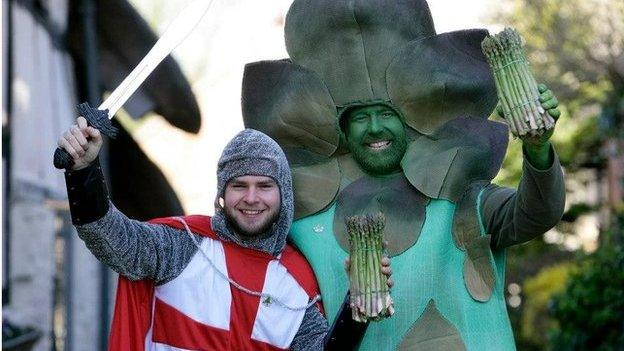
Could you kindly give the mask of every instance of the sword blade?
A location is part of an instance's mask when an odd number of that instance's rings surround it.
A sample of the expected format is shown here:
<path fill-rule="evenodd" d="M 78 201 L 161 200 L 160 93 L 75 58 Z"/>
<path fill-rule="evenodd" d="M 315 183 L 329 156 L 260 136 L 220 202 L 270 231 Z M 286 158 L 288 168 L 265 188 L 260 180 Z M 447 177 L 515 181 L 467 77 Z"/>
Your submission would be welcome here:
<path fill-rule="evenodd" d="M 161 37 L 134 69 L 97 109 L 102 110 L 108 109 L 108 118 L 112 119 L 115 114 L 132 95 L 158 65 L 188 36 L 201 20 L 207 12 L 213 0 L 197 0 L 185 8 L 174 20 L 168 27 Z"/>

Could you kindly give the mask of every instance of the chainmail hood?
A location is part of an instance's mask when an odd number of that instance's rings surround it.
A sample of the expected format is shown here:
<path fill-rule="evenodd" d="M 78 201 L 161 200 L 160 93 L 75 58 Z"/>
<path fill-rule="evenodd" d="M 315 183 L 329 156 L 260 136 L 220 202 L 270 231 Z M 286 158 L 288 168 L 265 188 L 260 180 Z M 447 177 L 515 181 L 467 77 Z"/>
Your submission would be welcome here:
<path fill-rule="evenodd" d="M 215 202 L 215 213 L 211 223 L 212 228 L 221 239 L 233 242 L 245 247 L 262 251 L 275 256 L 279 255 L 285 246 L 288 232 L 293 219 L 294 209 L 291 172 L 286 157 L 278 144 L 264 133 L 251 129 L 245 129 L 234 137 L 226 146 L 218 162 L 217 174 L 218 190 Z M 234 178 L 246 175 L 268 176 L 275 180 L 280 190 L 280 212 L 277 220 L 270 229 L 270 233 L 264 233 L 255 238 L 244 241 L 234 234 L 225 215 L 225 211 L 220 202 L 223 198 L 227 183 Z"/>

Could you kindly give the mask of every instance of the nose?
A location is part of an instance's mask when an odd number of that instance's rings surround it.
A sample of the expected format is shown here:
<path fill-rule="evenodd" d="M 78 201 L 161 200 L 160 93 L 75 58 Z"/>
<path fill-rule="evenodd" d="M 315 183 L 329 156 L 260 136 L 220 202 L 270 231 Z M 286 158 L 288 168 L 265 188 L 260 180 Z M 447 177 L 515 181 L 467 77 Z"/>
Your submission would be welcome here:
<path fill-rule="evenodd" d="M 257 190 L 255 187 L 249 187 L 246 191 L 243 198 L 244 201 L 249 204 L 253 204 L 259 201 Z"/>
<path fill-rule="evenodd" d="M 372 115 L 370 118 L 368 126 L 368 132 L 372 134 L 374 134 L 380 132 L 382 129 L 379 119 L 379 116 L 375 115 Z"/>

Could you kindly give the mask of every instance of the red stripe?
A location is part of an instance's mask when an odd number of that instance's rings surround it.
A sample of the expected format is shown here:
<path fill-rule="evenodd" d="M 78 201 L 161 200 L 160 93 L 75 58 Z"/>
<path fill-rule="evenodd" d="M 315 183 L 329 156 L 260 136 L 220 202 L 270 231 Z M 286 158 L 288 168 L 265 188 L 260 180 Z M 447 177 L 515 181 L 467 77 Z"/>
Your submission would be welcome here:
<path fill-rule="evenodd" d="M 108 351 L 120 351 L 124 350 L 141 351 L 145 349 L 144 342 L 150 326 L 151 316 L 152 301 L 154 290 L 153 282 L 144 280 L 140 281 L 131 281 L 120 275 L 118 282 L 116 301 L 109 339 Z"/>
<path fill-rule="evenodd" d="M 241 250 L 241 248 L 231 243 L 223 242 L 225 256 L 229 277 L 246 288 L 255 291 L 262 291 L 268 265 L 271 259 L 268 255 L 257 252 L 259 254 L 250 254 L 249 250 Z M 230 325 L 230 337 L 232 350 L 252 350 L 257 349 L 250 344 L 252 331 L 260 301 L 259 297 L 251 295 L 231 286 L 231 292 L 232 298 L 230 314 L 231 318 Z"/>
<path fill-rule="evenodd" d="M 212 231 L 211 226 L 211 219 L 209 216 L 199 215 L 190 215 L 188 216 L 182 216 L 192 232 L 196 234 L 209 237 L 215 239 L 217 238 L 216 234 Z M 166 217 L 162 218 L 158 218 L 150 220 L 149 223 L 156 224 L 162 224 L 178 229 L 185 229 L 184 225 L 174 217 Z"/>
<path fill-rule="evenodd" d="M 194 350 L 225 350 L 229 349 L 229 332 L 224 330 L 203 324 L 192 319 L 168 304 L 157 298 L 156 297 L 152 341 L 175 347 Z"/>

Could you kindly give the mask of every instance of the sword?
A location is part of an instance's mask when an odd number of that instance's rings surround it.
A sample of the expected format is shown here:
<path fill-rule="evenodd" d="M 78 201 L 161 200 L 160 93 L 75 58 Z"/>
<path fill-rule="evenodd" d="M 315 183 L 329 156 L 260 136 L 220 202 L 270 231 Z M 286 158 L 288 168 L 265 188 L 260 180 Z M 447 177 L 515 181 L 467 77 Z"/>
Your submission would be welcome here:
<path fill-rule="evenodd" d="M 116 136 L 117 130 L 110 121 L 116 113 L 147 78 L 154 69 L 192 32 L 207 12 L 213 0 L 196 0 L 181 11 L 148 53 L 114 91 L 96 108 L 91 107 L 88 103 L 82 103 L 77 106 L 78 113 L 87 119 L 88 124 L 98 129 L 104 134 L 112 138 Z M 54 159 L 54 166 L 59 169 L 70 169 L 74 163 L 73 159 L 67 151 L 59 147 L 55 150 Z"/>

